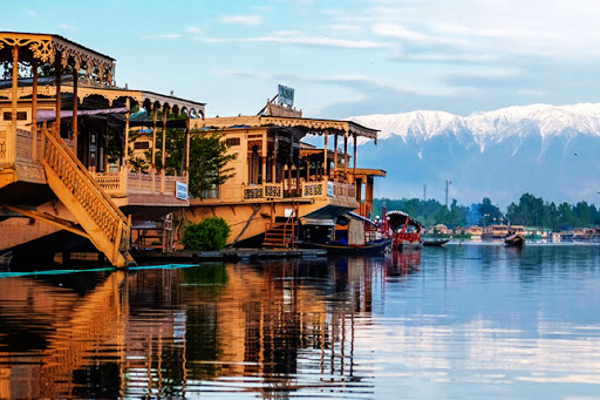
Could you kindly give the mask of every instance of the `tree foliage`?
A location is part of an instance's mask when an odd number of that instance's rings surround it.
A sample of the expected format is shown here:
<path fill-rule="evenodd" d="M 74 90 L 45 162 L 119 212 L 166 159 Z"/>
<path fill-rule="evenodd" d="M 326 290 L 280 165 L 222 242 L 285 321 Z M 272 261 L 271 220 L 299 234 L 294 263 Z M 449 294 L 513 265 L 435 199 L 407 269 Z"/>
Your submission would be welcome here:
<path fill-rule="evenodd" d="M 220 217 L 212 217 L 203 220 L 199 223 L 186 226 L 181 242 L 186 250 L 211 251 L 221 250 L 225 246 L 227 238 L 230 233 L 230 228 L 226 221 Z"/>
<path fill-rule="evenodd" d="M 494 224 L 506 223 L 551 229 L 555 231 L 571 227 L 591 227 L 600 224 L 600 212 L 595 205 L 582 201 L 575 204 L 564 202 L 557 205 L 553 202 L 548 202 L 529 193 L 525 193 L 520 198 L 518 203 L 511 203 L 507 208 L 505 216 L 498 206 L 494 205 L 491 199 L 486 197 L 481 202 L 467 207 L 460 205 L 453 199 L 450 209 L 432 199 L 424 201 L 416 198 L 410 199 L 392 200 L 387 198 L 374 200 L 375 214 L 381 214 L 382 204 L 385 203 L 387 210 L 403 210 L 427 226 L 431 226 L 439 223 L 449 226 L 465 225 L 469 224 L 484 226 Z"/>
<path fill-rule="evenodd" d="M 220 133 L 201 130 L 192 130 L 190 134 L 190 150 L 189 183 L 188 191 L 191 197 L 202 198 L 202 192 L 220 185 L 233 176 L 233 168 L 226 166 L 229 162 L 235 159 L 235 154 L 227 154 L 227 146 Z M 183 175 L 186 163 L 186 137 L 184 129 L 169 129 L 165 133 L 165 163 L 164 168 L 167 175 Z M 152 156 L 152 149 L 145 151 L 143 158 L 130 158 L 131 171 L 148 173 Z M 162 168 L 162 158 L 163 136 L 159 129 L 156 137 L 155 164 L 158 171 Z M 130 141 L 134 140 L 141 134 L 133 129 L 130 133 Z M 168 119 L 174 119 L 171 114 Z M 179 116 L 180 120 L 186 116 Z M 159 112 L 158 119 L 162 118 Z"/>

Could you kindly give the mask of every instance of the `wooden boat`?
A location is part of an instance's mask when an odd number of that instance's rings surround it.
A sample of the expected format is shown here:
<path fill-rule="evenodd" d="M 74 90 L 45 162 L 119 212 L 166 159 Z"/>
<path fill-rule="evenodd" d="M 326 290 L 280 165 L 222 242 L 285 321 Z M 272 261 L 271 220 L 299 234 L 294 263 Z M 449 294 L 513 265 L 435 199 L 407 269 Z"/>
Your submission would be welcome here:
<path fill-rule="evenodd" d="M 383 238 L 368 242 L 363 245 L 350 245 L 338 242 L 320 243 L 315 243 L 307 242 L 301 243 L 301 247 L 306 248 L 327 250 L 328 254 L 343 255 L 373 254 L 382 253 L 392 242 L 392 238 Z"/>
<path fill-rule="evenodd" d="M 421 229 L 421 223 L 402 211 L 394 210 L 386 213 L 386 219 L 389 235 L 393 240 L 393 248 L 400 251 L 414 249 L 420 249 L 422 245 L 422 240 L 420 235 Z"/>
<path fill-rule="evenodd" d="M 315 230 L 300 243 L 302 248 L 322 249 L 327 250 L 328 254 L 346 255 L 359 254 L 374 254 L 383 252 L 392 242 L 392 238 L 383 234 L 381 226 L 372 220 L 354 212 L 350 211 L 338 217 L 335 224 L 331 221 L 332 225 L 326 236 L 321 235 L 317 235 Z M 323 226 L 328 223 L 327 220 L 314 220 L 304 219 L 307 225 L 313 225 L 320 224 Z M 308 227 L 306 228 L 310 232 L 312 228 Z"/>
<path fill-rule="evenodd" d="M 430 239 L 423 239 L 423 246 L 432 247 L 439 247 L 444 245 L 450 241 L 450 239 L 432 238 L 428 238 Z"/>
<path fill-rule="evenodd" d="M 514 234 L 507 236 L 504 241 L 506 246 L 517 247 L 521 247 L 525 244 L 525 240 L 523 236 L 517 234 Z"/>

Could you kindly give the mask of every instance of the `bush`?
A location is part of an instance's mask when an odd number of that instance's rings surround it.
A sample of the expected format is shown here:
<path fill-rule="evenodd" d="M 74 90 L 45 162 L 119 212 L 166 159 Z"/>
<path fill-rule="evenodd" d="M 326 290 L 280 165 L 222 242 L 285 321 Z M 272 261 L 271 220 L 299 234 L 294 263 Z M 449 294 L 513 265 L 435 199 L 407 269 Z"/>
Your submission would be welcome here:
<path fill-rule="evenodd" d="M 219 217 L 212 217 L 204 220 L 197 224 L 191 224 L 186 227 L 183 235 L 182 242 L 186 250 L 209 251 L 219 250 L 223 248 L 230 233 L 230 227 L 224 219 Z"/>

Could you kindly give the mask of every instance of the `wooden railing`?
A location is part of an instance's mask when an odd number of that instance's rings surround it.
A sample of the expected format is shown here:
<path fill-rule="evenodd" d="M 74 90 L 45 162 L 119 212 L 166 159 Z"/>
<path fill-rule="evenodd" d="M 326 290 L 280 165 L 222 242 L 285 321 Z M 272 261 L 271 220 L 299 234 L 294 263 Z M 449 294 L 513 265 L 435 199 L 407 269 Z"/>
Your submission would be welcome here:
<path fill-rule="evenodd" d="M 326 182 L 304 182 L 302 185 L 302 197 L 318 197 L 326 195 L 326 188 L 325 190 Z"/>
<path fill-rule="evenodd" d="M 243 185 L 243 199 L 248 200 L 268 198 L 299 197 L 320 197 L 327 196 L 347 197 L 356 198 L 356 187 L 354 184 L 333 182 L 329 181 L 306 182 L 302 182 L 299 192 L 295 190 L 292 184 L 292 196 L 287 195 L 288 186 L 287 181 L 282 183 L 266 183 L 262 185 Z"/>
<path fill-rule="evenodd" d="M 94 176 L 97 183 L 105 192 L 112 196 L 124 196 L 128 192 L 161 194 L 161 175 L 155 174 L 149 174 L 128 172 L 126 167 L 123 167 L 120 172 L 107 174 L 103 173 L 95 173 Z M 188 183 L 188 177 L 184 176 L 164 176 L 164 194 L 175 195 L 176 185 L 177 182 Z"/>
<path fill-rule="evenodd" d="M 35 133 L 28 130 L 17 128 L 16 133 L 16 160 L 23 162 L 31 162 L 38 165 L 41 161 L 44 150 L 45 140 L 41 132 L 41 128 L 37 127 Z M 74 152 L 74 144 L 73 140 L 62 138 L 61 140 L 67 148 Z M 34 137 L 36 142 L 34 147 Z"/>
<path fill-rule="evenodd" d="M 328 185 L 333 185 L 333 194 L 334 196 L 345 197 L 351 197 L 355 198 L 356 196 L 356 187 L 354 184 L 346 183 L 332 182 L 328 182 Z"/>
<path fill-rule="evenodd" d="M 69 193 L 62 193 L 83 208 L 89 220 L 79 221 L 95 244 L 107 240 L 112 244 L 112 249 L 100 248 L 115 266 L 122 266 L 125 262 L 124 256 L 120 252 L 122 242 L 129 240 L 129 224 L 128 220 L 110 198 L 97 184 L 94 178 L 67 147 L 61 139 L 44 127 L 40 130 L 44 139 L 45 148 L 42 158 L 43 165 L 56 174 Z M 98 227 L 102 233 L 104 237 L 94 237 L 93 229 L 86 229 L 90 221 Z M 57 193 L 60 199 L 61 194 Z"/>
<path fill-rule="evenodd" d="M 8 137 L 9 131 L 7 130 L 0 130 L 0 164 L 4 164 L 9 162 L 8 151 Z"/>

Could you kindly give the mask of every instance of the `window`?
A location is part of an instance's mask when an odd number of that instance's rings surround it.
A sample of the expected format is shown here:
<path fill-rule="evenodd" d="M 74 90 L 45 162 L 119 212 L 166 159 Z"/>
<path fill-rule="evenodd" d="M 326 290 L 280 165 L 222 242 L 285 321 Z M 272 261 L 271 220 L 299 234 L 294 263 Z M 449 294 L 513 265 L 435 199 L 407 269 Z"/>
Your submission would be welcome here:
<path fill-rule="evenodd" d="M 239 146 L 240 144 L 240 138 L 230 138 L 226 139 L 226 145 L 229 147 L 235 146 Z"/>
<path fill-rule="evenodd" d="M 26 121 L 27 119 L 27 112 L 23 111 L 19 111 L 18 113 L 17 111 L 17 120 L 20 121 Z M 12 112 L 4 112 L 3 115 L 3 120 L 6 121 L 11 121 L 12 119 Z"/>
<path fill-rule="evenodd" d="M 134 142 L 134 149 L 149 149 L 150 147 L 150 142 L 148 141 L 144 141 L 142 142 Z"/>

